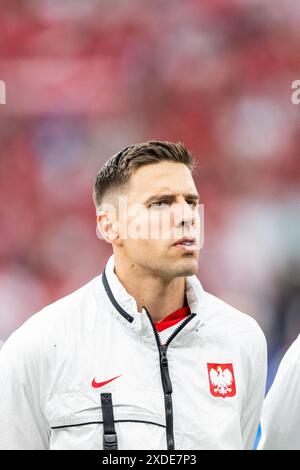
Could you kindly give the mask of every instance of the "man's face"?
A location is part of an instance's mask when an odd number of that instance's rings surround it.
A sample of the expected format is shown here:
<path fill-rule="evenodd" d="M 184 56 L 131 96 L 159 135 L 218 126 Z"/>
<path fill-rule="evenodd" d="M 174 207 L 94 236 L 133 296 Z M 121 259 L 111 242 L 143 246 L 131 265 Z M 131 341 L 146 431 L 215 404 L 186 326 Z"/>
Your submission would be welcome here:
<path fill-rule="evenodd" d="M 197 273 L 200 241 L 200 221 L 198 199 L 198 194 L 191 173 L 187 166 L 181 163 L 163 161 L 158 163 L 142 166 L 131 176 L 127 190 L 118 201 L 120 210 L 118 216 L 117 229 L 119 237 L 118 242 L 113 244 L 115 256 L 121 255 L 121 259 L 166 279 L 171 279 L 175 277 L 192 275 Z M 195 239 L 194 244 L 176 245 L 173 244 L 185 237 Z"/>

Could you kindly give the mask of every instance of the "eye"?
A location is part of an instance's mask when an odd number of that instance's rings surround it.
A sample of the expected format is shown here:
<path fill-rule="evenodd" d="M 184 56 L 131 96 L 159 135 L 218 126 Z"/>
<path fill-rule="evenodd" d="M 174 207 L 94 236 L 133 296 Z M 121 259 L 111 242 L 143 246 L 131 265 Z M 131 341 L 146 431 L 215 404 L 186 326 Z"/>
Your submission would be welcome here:
<path fill-rule="evenodd" d="M 169 202 L 167 201 L 157 201 L 159 202 L 155 202 L 149 205 L 151 206 L 148 207 L 159 208 L 164 208 L 169 205 Z"/>
<path fill-rule="evenodd" d="M 197 201 L 193 200 L 195 201 L 191 201 L 189 202 L 187 201 L 189 205 L 192 205 L 193 207 L 197 207 L 199 203 L 197 202 L 199 201 Z"/>

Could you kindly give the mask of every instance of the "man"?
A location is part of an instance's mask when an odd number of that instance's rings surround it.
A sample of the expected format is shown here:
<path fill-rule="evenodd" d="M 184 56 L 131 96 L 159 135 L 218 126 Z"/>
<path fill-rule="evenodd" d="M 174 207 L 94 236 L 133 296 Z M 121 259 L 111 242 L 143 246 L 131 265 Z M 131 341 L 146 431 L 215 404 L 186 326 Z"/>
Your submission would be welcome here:
<path fill-rule="evenodd" d="M 251 449 L 256 436 L 264 393 L 266 373 L 266 347 L 264 335 L 255 321 L 204 290 L 196 276 L 200 245 L 199 197 L 192 175 L 195 161 L 183 144 L 156 141 L 128 146 L 109 160 L 99 172 L 94 188 L 94 200 L 97 211 L 97 227 L 106 242 L 111 243 L 113 252 L 102 274 L 75 292 L 45 308 L 33 316 L 7 340 L 0 355 L 0 448 L 75 449 Z"/>
<path fill-rule="evenodd" d="M 258 449 L 271 450 L 300 450 L 300 406 L 299 399 L 300 377 L 300 334 L 290 347 L 284 356 L 280 364 L 277 374 L 264 402 L 261 424 L 262 434 Z"/>

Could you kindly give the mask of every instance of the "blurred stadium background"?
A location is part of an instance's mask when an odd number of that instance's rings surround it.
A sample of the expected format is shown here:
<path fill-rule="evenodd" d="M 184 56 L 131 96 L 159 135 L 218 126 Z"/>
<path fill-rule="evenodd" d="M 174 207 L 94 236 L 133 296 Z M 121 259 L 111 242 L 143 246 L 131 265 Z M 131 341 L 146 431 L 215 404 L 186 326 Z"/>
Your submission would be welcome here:
<path fill-rule="evenodd" d="M 300 108 L 291 103 L 291 82 L 300 78 L 299 44 L 300 38 L 300 5 L 298 1 L 262 0 L 188 0 L 184 1 L 100 0 L 0 0 L 0 78 L 7 83 L 7 105 L 0 105 L 0 337 L 3 341 L 27 318 L 45 305 L 74 290 L 101 272 L 111 252 L 108 245 L 96 237 L 94 208 L 90 192 L 98 169 L 114 153 L 127 144 L 153 139 L 185 142 L 199 162 L 200 169 L 195 178 L 205 209 L 205 244 L 200 256 L 198 276 L 204 288 L 256 318 L 266 334 L 269 348 L 269 386 L 281 356 L 300 331 L 300 167 L 299 156 L 300 134 Z"/>

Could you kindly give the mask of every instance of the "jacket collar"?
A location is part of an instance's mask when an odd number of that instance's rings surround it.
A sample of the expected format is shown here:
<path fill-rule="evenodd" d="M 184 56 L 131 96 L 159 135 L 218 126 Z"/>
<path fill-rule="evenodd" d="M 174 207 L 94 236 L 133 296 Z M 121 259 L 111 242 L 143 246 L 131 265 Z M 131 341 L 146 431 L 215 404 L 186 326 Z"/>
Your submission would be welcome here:
<path fill-rule="evenodd" d="M 113 308 L 114 313 L 120 321 L 134 329 L 139 330 L 147 325 L 146 329 L 148 330 L 149 321 L 144 310 L 142 312 L 138 312 L 136 302 L 133 296 L 128 293 L 123 285 L 118 278 L 114 271 L 115 265 L 115 259 L 113 253 L 108 260 L 102 275 L 102 282 L 107 296 Z M 186 297 L 191 313 L 196 313 L 197 317 L 197 325 L 205 323 L 205 292 L 201 284 L 196 275 L 186 276 Z M 195 325 L 195 319 L 190 322 Z"/>

